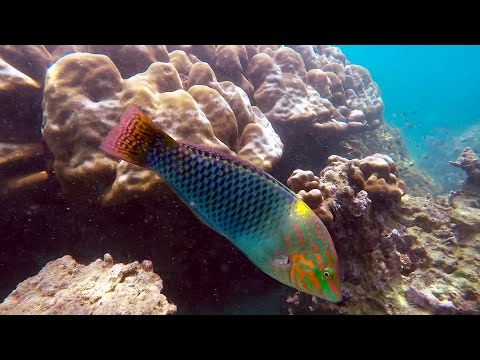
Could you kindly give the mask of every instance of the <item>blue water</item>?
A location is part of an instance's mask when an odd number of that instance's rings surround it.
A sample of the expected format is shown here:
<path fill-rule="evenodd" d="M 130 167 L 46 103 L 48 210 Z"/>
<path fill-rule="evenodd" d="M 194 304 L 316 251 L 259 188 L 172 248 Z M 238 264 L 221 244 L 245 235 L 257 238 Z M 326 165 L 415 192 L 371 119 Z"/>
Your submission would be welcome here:
<path fill-rule="evenodd" d="M 429 171 L 437 180 L 442 181 L 439 177 L 442 172 L 438 171 L 449 160 L 455 160 L 456 156 L 448 146 L 464 131 L 471 125 L 480 123 L 480 46 L 434 45 L 339 45 L 341 49 L 351 63 L 366 67 L 379 85 L 385 105 L 384 116 L 387 122 L 401 129 L 408 148 L 413 156 L 425 170 Z"/>

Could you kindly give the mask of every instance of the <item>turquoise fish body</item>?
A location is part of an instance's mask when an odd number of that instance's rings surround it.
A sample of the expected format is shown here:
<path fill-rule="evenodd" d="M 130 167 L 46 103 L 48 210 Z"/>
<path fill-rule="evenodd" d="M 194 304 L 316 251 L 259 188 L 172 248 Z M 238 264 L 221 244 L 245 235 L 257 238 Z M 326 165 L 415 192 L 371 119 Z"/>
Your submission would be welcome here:
<path fill-rule="evenodd" d="M 310 208 L 286 187 L 270 175 L 251 164 L 204 147 L 175 140 L 162 131 L 137 107 L 129 105 L 123 114 L 120 122 L 109 134 L 102 143 L 101 148 L 113 156 L 153 170 L 158 173 L 197 217 L 214 230 L 228 239 L 247 256 L 249 260 L 267 274 L 279 281 L 298 290 L 335 302 L 341 301 L 336 251 L 326 227 Z"/>

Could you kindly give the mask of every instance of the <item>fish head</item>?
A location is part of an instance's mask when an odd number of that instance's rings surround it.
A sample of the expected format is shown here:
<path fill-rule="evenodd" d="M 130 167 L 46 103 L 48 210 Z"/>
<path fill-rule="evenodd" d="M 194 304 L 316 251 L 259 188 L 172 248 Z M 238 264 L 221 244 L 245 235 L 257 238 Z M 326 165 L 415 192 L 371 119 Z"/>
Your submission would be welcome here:
<path fill-rule="evenodd" d="M 332 302 L 340 302 L 342 298 L 340 287 L 338 264 L 336 260 L 336 256 L 320 267 L 317 263 L 318 258 L 322 254 L 311 251 L 304 252 L 296 253 L 290 255 L 292 264 L 290 272 L 290 278 L 295 287 L 301 291 Z"/>
<path fill-rule="evenodd" d="M 299 290 L 302 292 L 333 302 L 340 302 L 342 299 L 340 288 L 338 265 L 334 259 L 321 266 L 316 265 L 318 258 L 321 254 L 311 251 L 307 252 L 302 252 L 288 253 L 277 255 L 272 257 L 273 270 L 273 276 L 283 283 Z"/>
<path fill-rule="evenodd" d="M 301 291 L 332 302 L 340 302 L 342 298 L 340 285 L 338 260 L 335 248 L 327 229 L 320 219 L 302 201 L 290 218 L 291 221 L 285 224 L 281 232 L 281 239 L 278 243 L 278 248 L 272 253 L 270 261 L 273 277 L 282 282 Z"/>

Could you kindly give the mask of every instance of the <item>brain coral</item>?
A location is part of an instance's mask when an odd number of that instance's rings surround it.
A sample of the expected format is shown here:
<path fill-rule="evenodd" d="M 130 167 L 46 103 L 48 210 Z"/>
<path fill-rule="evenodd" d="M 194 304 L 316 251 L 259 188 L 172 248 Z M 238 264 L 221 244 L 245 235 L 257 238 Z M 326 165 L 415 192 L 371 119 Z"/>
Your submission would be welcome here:
<path fill-rule="evenodd" d="M 179 73 L 171 63 L 153 62 L 145 72 L 123 79 L 118 69 L 108 56 L 83 53 L 74 53 L 62 57 L 48 70 L 45 83 L 43 135 L 48 146 L 55 156 L 54 169 L 65 193 L 71 197 L 78 197 L 106 204 L 155 193 L 163 189 L 161 178 L 153 172 L 122 161 L 118 162 L 107 156 L 98 147 L 102 139 L 117 122 L 122 111 L 127 104 L 134 103 L 144 110 L 157 124 L 174 138 L 208 146 L 222 152 L 235 153 L 240 157 L 266 170 L 270 170 L 281 156 L 283 145 L 266 118 L 257 108 L 251 106 L 247 94 L 230 82 L 217 82 L 212 70 L 206 63 L 199 62 L 192 66 L 188 79 L 188 92 L 183 86 Z"/>

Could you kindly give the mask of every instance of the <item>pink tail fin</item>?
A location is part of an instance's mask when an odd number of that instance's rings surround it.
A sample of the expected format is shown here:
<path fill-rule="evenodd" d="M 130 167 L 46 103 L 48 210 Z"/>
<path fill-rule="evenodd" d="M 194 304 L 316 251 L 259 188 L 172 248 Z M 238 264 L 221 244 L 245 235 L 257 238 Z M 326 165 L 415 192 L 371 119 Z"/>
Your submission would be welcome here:
<path fill-rule="evenodd" d="M 101 143 L 100 148 L 110 155 L 115 157 L 140 166 L 144 166 L 147 153 L 159 138 L 168 141 L 176 142 L 169 136 L 157 127 L 150 118 L 146 115 L 135 105 L 128 105 L 122 115 L 120 121 L 109 133 Z"/>

